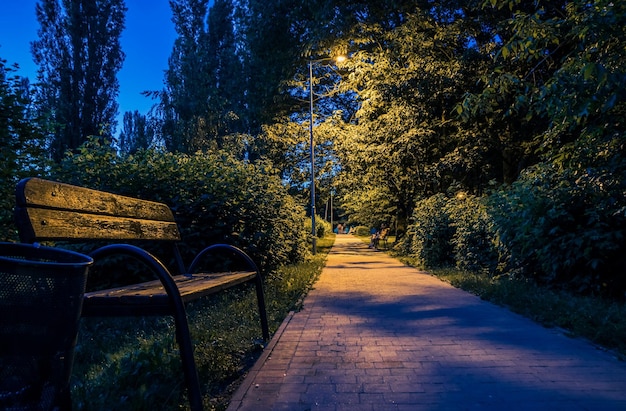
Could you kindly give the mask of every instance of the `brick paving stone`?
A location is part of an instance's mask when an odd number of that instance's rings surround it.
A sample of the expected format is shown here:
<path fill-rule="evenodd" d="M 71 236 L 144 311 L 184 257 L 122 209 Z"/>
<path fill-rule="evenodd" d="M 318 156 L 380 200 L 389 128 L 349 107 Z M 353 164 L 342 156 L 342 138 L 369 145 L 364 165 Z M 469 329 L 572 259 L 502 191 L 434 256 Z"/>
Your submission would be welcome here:
<path fill-rule="evenodd" d="M 626 410 L 626 365 L 609 352 L 598 349 L 583 339 L 571 339 L 558 329 L 549 329 L 451 286 L 419 270 L 405 266 L 383 253 L 372 250 L 352 236 L 338 235 L 323 272 L 304 302 L 302 310 L 291 314 L 283 323 L 262 355 L 232 398 L 228 411 L 345 411 L 417 410 L 428 411 L 521 411 L 564 410 L 613 411 Z"/>

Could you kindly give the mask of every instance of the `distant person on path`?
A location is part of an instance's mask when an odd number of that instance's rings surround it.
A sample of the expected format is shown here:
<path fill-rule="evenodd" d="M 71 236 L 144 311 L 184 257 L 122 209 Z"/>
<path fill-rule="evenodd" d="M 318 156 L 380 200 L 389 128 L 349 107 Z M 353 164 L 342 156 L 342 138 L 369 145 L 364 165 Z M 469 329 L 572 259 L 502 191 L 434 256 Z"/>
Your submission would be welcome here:
<path fill-rule="evenodd" d="M 377 246 L 378 241 L 380 237 L 380 233 L 376 228 L 372 228 L 371 231 L 371 239 L 370 243 L 368 247 L 371 248 L 376 248 Z"/>

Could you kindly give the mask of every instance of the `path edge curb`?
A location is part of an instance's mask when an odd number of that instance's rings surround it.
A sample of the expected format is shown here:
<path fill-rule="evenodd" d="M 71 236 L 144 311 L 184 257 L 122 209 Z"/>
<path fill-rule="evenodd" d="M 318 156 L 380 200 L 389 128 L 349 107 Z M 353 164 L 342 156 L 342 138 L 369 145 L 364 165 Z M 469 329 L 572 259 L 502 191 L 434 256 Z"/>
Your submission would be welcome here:
<path fill-rule="evenodd" d="M 236 411 L 240 407 L 243 400 L 256 376 L 265 362 L 271 355 L 275 347 L 294 315 L 296 311 L 290 311 L 270 341 L 270 342 L 253 366 L 246 375 L 241 385 L 237 389 L 231 398 L 227 411 Z"/>

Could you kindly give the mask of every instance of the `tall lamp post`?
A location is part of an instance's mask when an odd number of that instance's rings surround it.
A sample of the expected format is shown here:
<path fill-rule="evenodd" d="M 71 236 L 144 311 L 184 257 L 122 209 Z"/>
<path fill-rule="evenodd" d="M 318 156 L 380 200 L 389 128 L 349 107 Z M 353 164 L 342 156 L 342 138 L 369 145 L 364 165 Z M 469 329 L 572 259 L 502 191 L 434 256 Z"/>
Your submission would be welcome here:
<path fill-rule="evenodd" d="M 317 236 L 315 222 L 316 207 L 315 206 L 315 151 L 314 147 L 313 124 L 314 119 L 313 116 L 313 104 L 314 100 L 313 83 L 313 61 L 309 60 L 309 74 L 310 108 L 310 120 L 309 124 L 310 144 L 310 158 L 311 180 L 311 186 L 310 190 L 311 194 L 311 202 L 310 200 L 311 208 L 311 221 L 312 227 L 311 231 L 312 239 L 312 252 L 315 256 L 317 249 L 316 245 Z"/>
<path fill-rule="evenodd" d="M 346 57 L 344 56 L 338 56 L 333 59 L 309 60 L 309 83 L 310 105 L 310 120 L 309 124 L 310 144 L 310 150 L 311 188 L 311 199 L 310 203 L 311 211 L 311 221 L 312 227 L 311 231 L 312 239 L 312 253 L 315 255 L 317 251 L 317 235 L 315 223 L 315 216 L 316 212 L 315 201 L 315 154 L 313 130 L 313 123 L 314 119 L 313 114 L 314 94 L 313 89 L 313 63 L 328 60 L 333 60 L 337 62 L 345 61 Z"/>

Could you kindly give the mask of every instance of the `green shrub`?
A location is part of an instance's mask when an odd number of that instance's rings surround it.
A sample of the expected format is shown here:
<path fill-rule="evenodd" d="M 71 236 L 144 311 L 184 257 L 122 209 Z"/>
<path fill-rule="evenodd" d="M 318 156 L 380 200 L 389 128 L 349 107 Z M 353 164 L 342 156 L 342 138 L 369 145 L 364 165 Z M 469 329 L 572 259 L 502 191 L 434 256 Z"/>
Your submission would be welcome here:
<path fill-rule="evenodd" d="M 315 221 L 316 229 L 316 237 L 320 238 L 324 238 L 328 234 L 332 233 L 331 224 L 325 220 L 320 216 L 316 215 Z M 304 229 L 310 238 L 311 232 L 311 221 L 310 217 L 307 217 L 304 224 Z"/>
<path fill-rule="evenodd" d="M 253 163 L 240 161 L 225 152 L 198 153 L 191 155 L 169 153 L 156 150 L 144 150 L 131 155 L 120 156 L 107 144 L 100 144 L 97 139 L 92 139 L 82 147 L 77 154 L 68 155 L 54 174 L 54 178 L 66 182 L 117 193 L 166 203 L 170 206 L 181 229 L 184 245 L 181 249 L 187 262 L 206 245 L 223 242 L 244 248 L 263 269 L 270 269 L 291 262 L 302 261 L 306 254 L 307 234 L 304 230 L 304 210 L 289 196 L 276 171 L 269 164 L 262 162 Z"/>
<path fill-rule="evenodd" d="M 439 194 L 418 202 L 413 214 L 413 222 L 409 227 L 407 235 L 399 247 L 405 254 L 416 258 L 420 265 L 428 267 L 439 267 L 454 266 L 465 271 L 484 271 L 490 273 L 494 273 L 498 265 L 498 254 L 493 223 L 489 215 L 486 203 L 483 198 L 472 196 L 461 192 L 453 197 L 448 197 L 443 194 Z"/>
<path fill-rule="evenodd" d="M 451 241 L 456 267 L 464 271 L 483 271 L 494 274 L 498 266 L 498 250 L 495 237 L 495 229 L 484 198 L 473 196 L 460 192 L 454 197 L 448 200 L 445 209 L 449 216 L 451 227 L 454 231 Z"/>
<path fill-rule="evenodd" d="M 540 164 L 524 173 L 509 189 L 492 194 L 490 199 L 492 212 L 501 240 L 510 252 L 507 266 L 527 277 L 532 277 L 545 284 L 565 286 L 577 292 L 611 294 L 623 297 L 626 290 L 626 258 L 623 254 L 625 244 L 626 220 L 624 192 L 624 181 L 605 170 L 591 167 L 583 170 L 561 169 L 554 165 Z"/>
<path fill-rule="evenodd" d="M 417 203 L 412 216 L 412 223 L 409 227 L 401 248 L 409 255 L 417 259 L 420 265 L 427 267 L 438 267 L 451 265 L 454 263 L 453 256 L 452 239 L 454 232 L 449 214 L 446 207 L 448 200 L 444 194 L 439 194 L 422 200 Z"/>
<path fill-rule="evenodd" d="M 579 293 L 595 293 L 621 298 L 626 295 L 626 259 L 622 251 L 626 245 L 625 235 L 626 229 L 626 183 L 608 171 L 619 167 L 563 168 L 553 164 L 542 163 L 523 172 L 520 177 L 511 187 L 494 192 L 489 197 L 481 198 L 461 194 L 451 198 L 438 194 L 417 203 L 407 235 L 400 249 L 406 255 L 416 258 L 420 265 L 428 267 L 442 267 L 454 265 L 464 271 L 485 271 L 492 274 L 498 271 L 507 275 L 530 278 L 542 284 L 564 287 Z"/>
<path fill-rule="evenodd" d="M 316 227 L 317 237 L 322 238 L 329 234 L 332 234 L 332 228 L 331 223 L 327 221 L 320 217 L 319 217 L 317 218 L 316 219 Z"/>
<path fill-rule="evenodd" d="M 355 232 L 357 236 L 361 236 L 361 237 L 370 235 L 370 230 L 368 227 L 364 226 L 358 226 L 355 228 Z"/>

